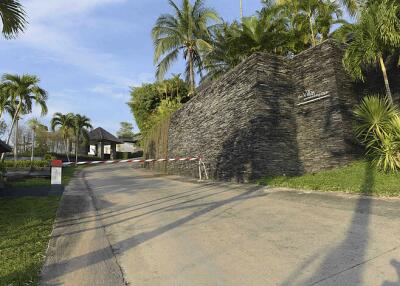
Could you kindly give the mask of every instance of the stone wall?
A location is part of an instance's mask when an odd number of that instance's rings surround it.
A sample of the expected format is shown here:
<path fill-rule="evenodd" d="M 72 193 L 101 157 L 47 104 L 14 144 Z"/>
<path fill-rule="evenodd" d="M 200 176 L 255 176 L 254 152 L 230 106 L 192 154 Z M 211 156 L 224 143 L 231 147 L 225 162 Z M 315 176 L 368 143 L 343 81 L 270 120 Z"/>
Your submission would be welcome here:
<path fill-rule="evenodd" d="M 247 181 L 267 175 L 296 174 L 312 172 L 345 164 L 354 158 L 358 152 L 351 130 L 351 108 L 357 101 L 353 87 L 342 68 L 341 59 L 342 51 L 331 42 L 327 42 L 302 53 L 292 59 L 261 53 L 254 54 L 220 79 L 203 89 L 180 110 L 171 117 L 168 139 L 168 157 L 183 156 L 203 156 L 212 178 L 224 180 Z M 197 172 L 196 163 L 186 163 L 168 165 L 168 172 L 196 176 Z"/>
<path fill-rule="evenodd" d="M 300 161 L 305 172 L 313 172 L 347 163 L 353 158 L 356 146 L 352 130 L 352 108 L 357 102 L 352 83 L 342 67 L 342 51 L 332 42 L 328 42 L 297 55 L 293 60 L 293 71 L 292 75 L 296 89 L 294 96 L 297 127 L 297 138 Z M 307 103 L 302 97 L 310 91 L 325 98 Z"/>

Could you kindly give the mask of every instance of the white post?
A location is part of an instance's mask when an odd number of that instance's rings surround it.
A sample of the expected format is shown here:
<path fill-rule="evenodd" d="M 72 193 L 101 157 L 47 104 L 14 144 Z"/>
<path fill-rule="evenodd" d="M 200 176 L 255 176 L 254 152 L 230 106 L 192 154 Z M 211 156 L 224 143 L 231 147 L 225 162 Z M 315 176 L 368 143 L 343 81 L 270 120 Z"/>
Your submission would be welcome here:
<path fill-rule="evenodd" d="M 202 176 L 201 165 L 201 161 L 199 158 L 199 168 L 198 166 L 199 172 L 199 180 L 202 181 Z"/>
<path fill-rule="evenodd" d="M 60 160 L 53 160 L 51 163 L 51 183 L 52 187 L 55 186 L 61 186 L 62 182 L 62 161 Z"/>

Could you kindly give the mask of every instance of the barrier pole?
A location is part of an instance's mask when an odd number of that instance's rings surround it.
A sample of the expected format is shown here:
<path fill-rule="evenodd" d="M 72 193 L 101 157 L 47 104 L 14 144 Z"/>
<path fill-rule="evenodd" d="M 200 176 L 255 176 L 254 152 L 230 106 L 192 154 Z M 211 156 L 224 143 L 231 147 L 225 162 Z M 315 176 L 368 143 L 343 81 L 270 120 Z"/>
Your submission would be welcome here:
<path fill-rule="evenodd" d="M 202 181 L 202 176 L 201 163 L 199 159 L 199 167 L 198 165 L 199 173 L 199 180 Z"/>
<path fill-rule="evenodd" d="M 200 157 L 199 162 L 199 164 L 200 162 L 203 166 L 205 174 L 206 180 L 208 180 L 209 179 L 206 167 L 204 163 Z"/>

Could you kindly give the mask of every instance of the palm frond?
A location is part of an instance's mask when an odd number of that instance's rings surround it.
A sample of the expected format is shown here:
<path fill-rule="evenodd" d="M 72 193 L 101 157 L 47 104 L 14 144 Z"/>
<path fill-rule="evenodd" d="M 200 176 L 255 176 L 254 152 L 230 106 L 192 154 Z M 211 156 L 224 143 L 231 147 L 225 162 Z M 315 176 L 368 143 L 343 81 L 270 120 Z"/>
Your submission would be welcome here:
<path fill-rule="evenodd" d="M 179 54 L 179 49 L 175 49 L 168 54 L 158 63 L 156 71 L 156 77 L 158 80 L 162 80 L 165 74 L 174 61 L 176 60 Z"/>
<path fill-rule="evenodd" d="M 23 7 L 18 0 L 0 0 L 0 17 L 2 21 L 2 33 L 4 37 L 8 39 L 16 37 L 18 33 L 23 32 L 27 23 L 26 18 L 27 17 Z"/>

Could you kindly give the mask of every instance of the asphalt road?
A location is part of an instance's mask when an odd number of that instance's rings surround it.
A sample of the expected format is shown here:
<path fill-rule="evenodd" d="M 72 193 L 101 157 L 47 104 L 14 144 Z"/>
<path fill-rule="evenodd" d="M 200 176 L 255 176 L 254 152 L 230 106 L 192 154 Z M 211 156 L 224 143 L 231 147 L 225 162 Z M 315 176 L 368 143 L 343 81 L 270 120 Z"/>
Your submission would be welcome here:
<path fill-rule="evenodd" d="M 42 285 L 103 285 L 107 286 L 130 285 L 263 285 L 376 285 L 389 286 L 400 285 L 400 200 L 381 200 L 356 196 L 309 193 L 262 188 L 252 185 L 240 185 L 220 183 L 198 183 L 182 180 L 176 177 L 155 175 L 150 172 L 121 165 L 90 167 L 71 182 L 63 198 L 42 276 Z"/>

